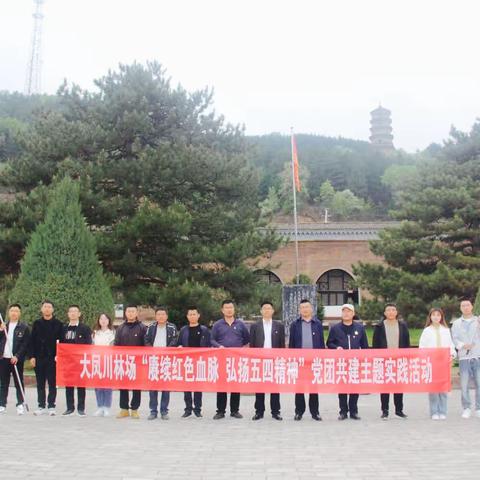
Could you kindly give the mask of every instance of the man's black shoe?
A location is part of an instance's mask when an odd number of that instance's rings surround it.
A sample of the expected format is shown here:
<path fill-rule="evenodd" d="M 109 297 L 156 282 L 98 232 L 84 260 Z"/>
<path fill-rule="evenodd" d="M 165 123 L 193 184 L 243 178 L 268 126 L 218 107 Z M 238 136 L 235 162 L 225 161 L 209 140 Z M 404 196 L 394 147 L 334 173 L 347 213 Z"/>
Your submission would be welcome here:
<path fill-rule="evenodd" d="M 345 413 L 341 412 L 338 417 L 339 422 L 340 421 L 343 421 L 347 419 L 348 417 L 347 413 Z"/>
<path fill-rule="evenodd" d="M 217 420 L 225 418 L 225 414 L 223 413 L 216 413 L 214 417 L 212 418 L 215 420 Z"/>
<path fill-rule="evenodd" d="M 320 415 L 318 414 L 314 414 L 313 416 L 312 414 L 312 419 L 316 421 L 322 421 L 322 419 Z"/>
<path fill-rule="evenodd" d="M 358 414 L 350 414 L 350 418 L 354 420 L 361 420 L 361 417 L 358 416 Z"/>
<path fill-rule="evenodd" d="M 203 416 L 200 411 L 194 411 L 194 415 L 198 418 L 202 418 Z"/>
<path fill-rule="evenodd" d="M 263 419 L 263 415 L 258 413 L 256 413 L 252 418 L 253 421 L 257 421 L 258 420 Z"/>
<path fill-rule="evenodd" d="M 282 421 L 283 419 L 280 414 L 272 414 L 272 418 L 279 421 Z"/>
<path fill-rule="evenodd" d="M 401 412 L 395 412 L 395 415 L 403 419 L 409 418 L 408 417 L 407 415 L 400 411 Z"/>
<path fill-rule="evenodd" d="M 232 417 L 237 419 L 241 419 L 243 418 L 243 414 L 242 416 L 239 412 L 234 412 L 229 415 Z"/>
<path fill-rule="evenodd" d="M 381 419 L 386 420 L 387 420 L 389 415 L 388 412 L 384 411 L 383 410 L 381 417 Z"/>
<path fill-rule="evenodd" d="M 74 414 L 74 409 L 68 409 L 61 415 L 64 416 L 70 416 Z"/>
<path fill-rule="evenodd" d="M 185 411 L 181 418 L 186 418 L 191 416 L 192 414 L 192 412 L 190 411 Z"/>
<path fill-rule="evenodd" d="M 295 414 L 294 419 L 296 421 L 298 421 L 302 420 L 302 415 L 298 414 Z"/>

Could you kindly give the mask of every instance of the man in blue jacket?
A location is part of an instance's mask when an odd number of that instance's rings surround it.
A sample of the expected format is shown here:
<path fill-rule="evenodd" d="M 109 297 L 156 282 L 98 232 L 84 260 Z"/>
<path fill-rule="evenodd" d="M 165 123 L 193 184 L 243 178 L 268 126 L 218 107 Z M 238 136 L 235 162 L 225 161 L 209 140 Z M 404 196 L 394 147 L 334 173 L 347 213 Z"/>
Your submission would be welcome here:
<path fill-rule="evenodd" d="M 177 346 L 182 347 L 192 347 L 203 348 L 211 346 L 210 333 L 207 327 L 199 323 L 200 318 L 200 314 L 196 306 L 189 306 L 186 315 L 189 324 L 181 328 L 178 338 Z M 181 418 L 186 418 L 192 416 L 192 410 L 196 417 L 202 417 L 201 411 L 202 403 L 202 392 L 194 392 L 192 397 L 192 392 L 184 392 L 185 410 Z"/>
<path fill-rule="evenodd" d="M 303 299 L 300 303 L 299 309 L 300 317 L 292 323 L 290 327 L 289 348 L 321 349 L 325 348 L 322 323 L 314 316 L 312 305 L 308 299 Z M 306 409 L 305 395 L 298 392 L 295 396 L 295 420 L 300 421 Z M 322 419 L 319 413 L 319 399 L 318 394 L 309 394 L 309 409 L 313 419 L 320 422 Z"/>
<path fill-rule="evenodd" d="M 353 321 L 355 310 L 353 305 L 345 303 L 342 307 L 342 318 L 340 322 L 331 327 L 327 341 L 327 347 L 330 349 L 368 349 L 368 341 L 365 329 L 362 323 Z M 348 419 L 348 413 L 350 413 L 350 418 L 356 420 L 360 420 L 358 413 L 358 394 L 338 394 L 340 410 L 338 420 L 342 421 Z"/>

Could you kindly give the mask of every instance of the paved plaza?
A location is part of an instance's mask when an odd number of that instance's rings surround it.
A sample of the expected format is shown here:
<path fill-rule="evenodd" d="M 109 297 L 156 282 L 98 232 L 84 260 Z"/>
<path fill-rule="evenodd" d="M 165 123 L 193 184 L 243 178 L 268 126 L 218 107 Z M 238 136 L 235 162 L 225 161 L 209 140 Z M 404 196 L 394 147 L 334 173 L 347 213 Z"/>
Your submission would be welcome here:
<path fill-rule="evenodd" d="M 392 417 L 387 421 L 380 420 L 379 395 L 361 395 L 359 402 L 361 421 L 348 420 L 343 422 L 337 420 L 337 398 L 333 395 L 321 395 L 320 409 L 324 422 L 314 422 L 307 413 L 300 423 L 293 420 L 293 395 L 281 395 L 283 422 L 276 421 L 267 416 L 259 422 L 252 422 L 254 396 L 242 396 L 240 410 L 245 419 L 240 420 L 227 417 L 216 422 L 212 418 L 215 412 L 215 394 L 204 394 L 204 418 L 179 418 L 183 412 L 183 395 L 177 392 L 171 395 L 170 421 L 147 421 L 148 393 L 142 392 L 141 420 L 91 417 L 95 409 L 94 391 L 87 391 L 87 417 L 60 417 L 65 408 L 65 390 L 59 389 L 56 417 L 36 417 L 31 413 L 19 418 L 14 411 L 14 389 L 10 389 L 8 412 L 0 417 L 0 430 L 2 438 L 2 452 L 0 456 L 0 479 L 123 479 L 127 480 L 162 479 L 292 479 L 420 479 L 478 478 L 480 474 L 480 418 L 460 419 L 460 394 L 458 390 L 453 391 L 449 399 L 449 418 L 445 421 L 433 421 L 428 418 L 426 394 L 406 395 L 405 411 L 409 416 L 408 421 Z M 36 390 L 28 387 L 27 394 L 31 411 L 36 407 Z M 118 392 L 114 393 L 114 406 L 118 406 Z"/>

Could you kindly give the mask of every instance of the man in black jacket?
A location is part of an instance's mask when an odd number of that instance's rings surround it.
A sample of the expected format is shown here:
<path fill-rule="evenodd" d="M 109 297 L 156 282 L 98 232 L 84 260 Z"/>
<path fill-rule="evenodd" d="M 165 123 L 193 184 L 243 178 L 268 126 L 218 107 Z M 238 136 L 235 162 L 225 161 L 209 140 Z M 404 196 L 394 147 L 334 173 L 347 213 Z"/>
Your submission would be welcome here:
<path fill-rule="evenodd" d="M 250 327 L 250 348 L 285 348 L 285 329 L 282 323 L 273 319 L 274 309 L 273 305 L 270 301 L 266 301 L 261 304 L 262 321 L 261 319 Z M 255 414 L 251 419 L 255 421 L 263 418 L 265 410 L 265 393 L 256 393 L 255 410 Z M 270 403 L 272 418 L 278 420 L 282 420 L 280 413 L 280 397 L 279 393 L 270 393 Z"/>
<path fill-rule="evenodd" d="M 18 304 L 11 304 L 8 310 L 8 320 L 6 324 L 2 322 L 0 324 L 0 413 L 4 413 L 6 408 L 9 385 L 11 375 L 13 375 L 17 399 L 17 414 L 23 415 L 24 411 L 22 393 L 21 389 L 24 385 L 23 376 L 23 368 L 25 356 L 29 345 L 30 330 L 26 323 L 20 321 L 21 313 L 21 306 Z M 21 384 L 20 385 L 14 370 L 16 365 Z"/>
<path fill-rule="evenodd" d="M 69 320 L 69 324 L 64 326 L 60 343 L 77 344 L 92 344 L 92 333 L 90 328 L 86 325 L 80 322 L 81 318 L 81 312 L 78 305 L 70 305 L 68 308 L 67 315 Z M 75 387 L 65 387 L 67 410 L 61 415 L 66 416 L 70 416 L 74 414 L 75 410 L 74 393 Z M 77 412 L 79 417 L 85 417 L 85 401 L 86 391 L 85 387 L 77 387 L 77 397 L 78 401 L 77 406 Z"/>
<path fill-rule="evenodd" d="M 138 310 L 136 305 L 127 305 L 124 311 L 125 318 L 125 322 L 119 326 L 116 332 L 114 343 L 115 346 L 145 346 L 145 340 L 146 327 L 138 319 Z M 120 411 L 116 418 L 125 418 L 130 416 L 134 419 L 140 419 L 138 411 L 141 401 L 141 390 L 132 390 L 132 398 L 129 406 L 129 390 L 120 389 Z"/>
<path fill-rule="evenodd" d="M 176 326 L 172 323 L 168 322 L 168 312 L 167 307 L 156 307 L 155 314 L 155 322 L 148 327 L 145 339 L 145 346 L 162 347 L 173 347 L 177 345 L 177 331 Z M 155 420 L 158 416 L 158 391 L 154 390 L 149 392 L 150 401 L 149 402 L 150 414 L 147 420 Z M 168 408 L 170 397 L 170 391 L 161 391 L 160 410 L 161 420 L 169 420 L 168 412 Z"/>
<path fill-rule="evenodd" d="M 181 328 L 178 338 L 177 346 L 182 347 L 190 347 L 203 348 L 211 346 L 210 333 L 207 327 L 199 323 L 200 318 L 200 314 L 196 305 L 188 307 L 186 316 L 189 324 Z M 181 418 L 186 418 L 192 416 L 192 410 L 196 417 L 202 417 L 201 411 L 202 403 L 202 392 L 194 392 L 192 397 L 192 392 L 184 392 L 185 410 Z"/>
<path fill-rule="evenodd" d="M 390 303 L 385 305 L 383 320 L 376 325 L 374 329 L 372 347 L 380 349 L 391 348 L 410 348 L 410 340 L 408 326 L 403 320 L 398 319 L 398 311 L 395 304 Z M 394 393 L 395 415 L 406 420 L 407 416 L 403 411 L 403 393 Z M 381 396 L 381 407 L 382 413 L 381 418 L 385 420 L 388 419 L 389 411 L 389 393 L 383 393 Z"/>
<path fill-rule="evenodd" d="M 43 415 L 48 413 L 51 416 L 56 415 L 55 404 L 57 391 L 56 384 L 56 348 L 57 342 L 62 338 L 63 327 L 62 323 L 54 317 L 54 305 L 50 300 L 44 300 L 41 306 L 41 318 L 35 321 L 32 328 L 30 346 L 30 361 L 35 370 L 37 386 L 38 408 L 34 413 L 36 415 Z M 48 411 L 45 409 L 46 403 L 46 383 L 48 383 Z"/>
<path fill-rule="evenodd" d="M 353 304 L 344 304 L 342 307 L 342 317 L 341 321 L 331 327 L 327 341 L 327 347 L 330 349 L 368 349 L 368 341 L 365 329 L 362 323 L 353 321 L 355 310 Z M 350 413 L 350 418 L 354 420 L 360 420 L 358 413 L 358 404 L 359 394 L 349 394 L 342 393 L 338 395 L 340 410 L 338 420 L 342 421 L 348 419 L 348 413 Z"/>

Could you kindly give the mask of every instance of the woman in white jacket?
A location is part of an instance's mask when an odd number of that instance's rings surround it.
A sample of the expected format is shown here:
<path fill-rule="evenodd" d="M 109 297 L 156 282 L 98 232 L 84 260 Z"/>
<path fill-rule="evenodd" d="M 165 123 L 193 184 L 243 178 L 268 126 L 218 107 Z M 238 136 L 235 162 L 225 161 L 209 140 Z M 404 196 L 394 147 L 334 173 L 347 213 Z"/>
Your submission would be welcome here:
<path fill-rule="evenodd" d="M 112 319 L 107 314 L 102 313 L 97 320 L 97 324 L 94 330 L 93 339 L 93 344 L 97 346 L 110 346 L 114 344 L 115 332 L 113 328 Z M 112 403 L 112 389 L 102 389 L 96 388 L 95 391 L 98 409 L 93 416 L 109 416 Z"/>
<path fill-rule="evenodd" d="M 439 308 L 432 308 L 428 315 L 426 325 L 421 335 L 419 343 L 419 348 L 449 348 L 452 359 L 456 356 L 455 347 L 452 340 L 451 334 L 446 322 L 443 310 Z M 432 420 L 445 420 L 447 413 L 447 392 L 429 394 L 430 413 Z"/>

